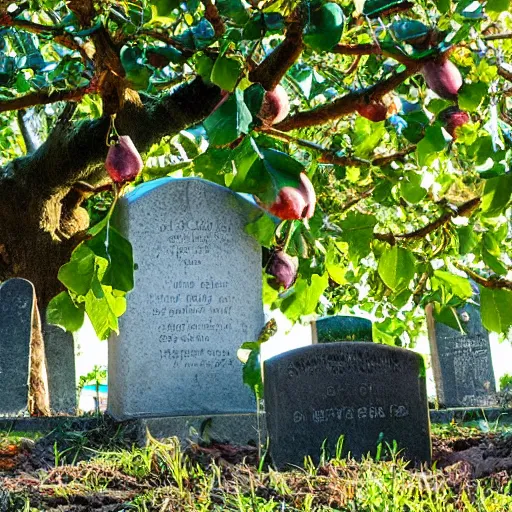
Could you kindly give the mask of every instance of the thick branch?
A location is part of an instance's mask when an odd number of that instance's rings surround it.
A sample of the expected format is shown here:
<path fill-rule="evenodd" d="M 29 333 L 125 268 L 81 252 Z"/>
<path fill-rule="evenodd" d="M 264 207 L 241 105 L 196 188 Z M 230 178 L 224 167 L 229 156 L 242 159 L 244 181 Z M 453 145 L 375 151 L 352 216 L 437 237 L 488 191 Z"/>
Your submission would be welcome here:
<path fill-rule="evenodd" d="M 340 118 L 353 112 L 360 106 L 377 101 L 419 70 L 422 64 L 418 61 L 400 73 L 396 73 L 390 77 L 368 88 L 352 92 L 345 95 L 329 104 L 319 106 L 311 110 L 300 112 L 289 117 L 274 127 L 277 129 L 283 131 L 324 124 L 329 121 Z"/>
<path fill-rule="evenodd" d="M 0 101 L 0 112 L 19 110 L 33 106 L 54 103 L 60 101 L 79 101 L 83 96 L 91 91 L 89 86 L 67 91 L 56 91 L 50 92 L 46 90 L 32 93 L 16 98 L 8 100 Z"/>
<path fill-rule="evenodd" d="M 205 8 L 205 17 L 212 25 L 214 27 L 215 35 L 217 38 L 222 36 L 225 32 L 225 26 L 223 21 L 216 6 L 211 0 L 201 0 Z"/>
<path fill-rule="evenodd" d="M 401 234 L 385 233 L 374 233 L 374 238 L 394 244 L 395 239 L 418 239 L 423 238 L 440 227 L 448 223 L 453 217 L 464 216 L 469 217 L 473 212 L 481 203 L 481 199 L 476 197 L 447 212 L 437 219 L 423 227 L 411 232 Z"/>
<path fill-rule="evenodd" d="M 42 196 L 53 194 L 62 187 L 71 186 L 78 181 L 87 180 L 96 174 L 103 171 L 103 165 L 108 149 L 105 142 L 110 120 L 105 117 L 97 120 L 81 122 L 72 127 L 65 123 L 54 130 L 43 145 L 33 155 L 16 159 L 0 171 L 0 184 L 8 182 L 24 187 L 36 187 Z M 129 135 L 141 153 L 147 151 L 151 145 L 167 135 L 172 135 L 199 122 L 208 115 L 220 99 L 220 91 L 218 87 L 204 84 L 201 79 L 196 79 L 175 90 L 172 94 L 159 98 L 140 95 L 144 105 L 140 106 L 127 102 L 117 115 L 116 126 L 120 134 Z"/>
<path fill-rule="evenodd" d="M 458 263 L 454 263 L 455 266 L 469 275 L 469 277 L 482 286 L 487 288 L 498 289 L 507 289 L 512 291 L 512 281 L 507 280 L 495 275 L 485 278 L 465 266 Z"/>
<path fill-rule="evenodd" d="M 303 14 L 300 7 L 294 12 L 295 20 L 288 25 L 285 38 L 281 44 L 271 53 L 253 70 L 249 73 L 249 78 L 252 82 L 259 83 L 267 90 L 273 90 L 280 82 L 290 67 L 294 64 L 301 54 L 304 48 L 303 37 Z"/>

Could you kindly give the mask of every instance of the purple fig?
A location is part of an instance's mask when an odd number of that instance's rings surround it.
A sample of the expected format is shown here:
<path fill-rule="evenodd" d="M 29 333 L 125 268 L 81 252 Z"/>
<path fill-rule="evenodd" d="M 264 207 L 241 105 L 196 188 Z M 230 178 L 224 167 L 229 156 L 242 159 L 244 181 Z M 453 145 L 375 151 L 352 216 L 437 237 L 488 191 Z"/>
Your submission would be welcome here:
<path fill-rule="evenodd" d="M 293 220 L 308 219 L 312 217 L 315 211 L 316 199 L 316 195 L 312 184 L 308 177 L 305 173 L 300 173 L 300 184 L 298 188 L 287 186 L 282 188 L 279 192 L 274 202 L 270 205 L 263 205 L 270 213 L 283 220 Z"/>
<path fill-rule="evenodd" d="M 459 90 L 463 84 L 463 80 L 461 74 L 456 65 L 447 59 L 443 60 L 436 59 L 425 63 L 422 69 L 422 73 L 429 88 L 442 98 L 449 100 L 456 100 Z"/>
<path fill-rule="evenodd" d="M 297 276 L 299 262 L 297 257 L 293 257 L 280 250 L 273 253 L 268 263 L 266 273 L 274 277 L 272 285 L 273 283 L 278 288 L 282 286 L 286 289 L 293 285 Z"/>
<path fill-rule="evenodd" d="M 109 148 L 105 164 L 106 170 L 114 182 L 119 183 L 124 183 L 135 179 L 143 168 L 143 162 L 141 157 L 134 144 L 129 136 L 119 136 L 117 142 Z"/>
<path fill-rule="evenodd" d="M 439 119 L 445 124 L 445 128 L 452 137 L 452 138 L 456 139 L 456 128 L 465 124 L 470 121 L 470 116 L 465 112 L 456 107 L 448 107 L 439 113 Z"/>
<path fill-rule="evenodd" d="M 265 92 L 260 110 L 258 116 L 264 124 L 269 125 L 277 124 L 282 121 L 288 116 L 290 109 L 289 99 L 285 89 L 281 85 L 277 85 L 273 90 Z"/>

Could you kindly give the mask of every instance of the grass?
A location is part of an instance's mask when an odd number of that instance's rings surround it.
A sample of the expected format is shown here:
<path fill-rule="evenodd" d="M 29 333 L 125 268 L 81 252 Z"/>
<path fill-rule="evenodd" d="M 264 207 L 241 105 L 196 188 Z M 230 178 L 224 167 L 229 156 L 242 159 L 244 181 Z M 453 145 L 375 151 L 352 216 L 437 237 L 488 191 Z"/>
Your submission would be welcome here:
<path fill-rule="evenodd" d="M 472 480 L 464 466 L 456 464 L 445 469 L 427 468 L 412 469 L 397 455 L 389 452 L 378 462 L 368 458 L 359 462 L 336 457 L 317 466 L 307 459 L 303 467 L 286 472 L 278 472 L 268 466 L 258 464 L 256 451 L 224 452 L 215 446 L 182 450 L 176 437 L 161 443 L 151 438 L 146 447 L 122 446 L 109 440 L 106 447 L 95 445 L 93 441 L 99 435 L 97 431 L 93 436 L 76 436 L 58 437 L 54 440 L 55 466 L 32 474 L 33 481 L 30 488 L 15 478 L 3 482 L 8 493 L 0 491 L 0 510 L 35 512 L 50 510 L 93 510 L 92 504 L 89 508 L 70 508 L 89 499 L 100 500 L 108 510 L 147 512 L 151 511 L 318 512 L 326 511 L 359 512 L 512 512 L 512 486 L 510 474 L 500 474 L 478 480 Z M 453 425 L 433 426 L 434 434 L 441 438 L 464 438 L 483 434 L 478 428 Z M 16 442 L 19 437 L 13 436 L 9 442 Z"/>

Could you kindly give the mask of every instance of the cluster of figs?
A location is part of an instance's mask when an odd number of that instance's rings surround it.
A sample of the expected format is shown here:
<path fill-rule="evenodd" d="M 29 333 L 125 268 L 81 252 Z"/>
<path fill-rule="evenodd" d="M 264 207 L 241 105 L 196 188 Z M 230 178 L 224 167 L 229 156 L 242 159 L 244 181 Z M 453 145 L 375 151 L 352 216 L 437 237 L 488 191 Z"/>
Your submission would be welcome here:
<path fill-rule="evenodd" d="M 447 55 L 441 55 L 426 62 L 422 67 L 421 72 L 425 80 L 427 87 L 437 94 L 440 98 L 457 102 L 459 91 L 463 84 L 463 79 L 459 70 L 455 64 L 448 59 Z M 374 122 L 384 121 L 388 116 L 396 113 L 396 107 L 393 101 L 389 97 L 385 97 L 378 101 L 360 105 L 357 109 L 357 112 L 364 117 Z M 461 110 L 456 106 L 452 106 L 443 110 L 439 115 L 440 120 L 449 134 L 455 139 L 456 137 L 456 128 L 470 121 L 470 118 L 466 111 Z"/>

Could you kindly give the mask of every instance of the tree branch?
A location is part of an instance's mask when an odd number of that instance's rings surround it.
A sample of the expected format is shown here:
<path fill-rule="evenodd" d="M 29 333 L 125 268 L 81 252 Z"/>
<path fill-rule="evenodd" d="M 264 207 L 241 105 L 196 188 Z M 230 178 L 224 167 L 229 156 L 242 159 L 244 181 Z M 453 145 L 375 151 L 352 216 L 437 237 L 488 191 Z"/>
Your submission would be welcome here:
<path fill-rule="evenodd" d="M 20 110 L 26 108 L 37 105 L 43 105 L 53 103 L 60 101 L 78 101 L 86 94 L 93 92 L 89 86 L 71 90 L 50 92 L 46 90 L 30 93 L 20 97 L 2 101 L 0 101 L 0 112 Z"/>
<path fill-rule="evenodd" d="M 294 20 L 290 22 L 287 29 L 285 38 L 278 47 L 274 50 L 254 69 L 249 74 L 249 78 L 252 82 L 259 83 L 267 90 L 273 90 L 280 82 L 288 70 L 296 61 L 302 53 L 304 46 L 303 40 L 304 14 L 300 5 L 293 13 Z"/>
<path fill-rule="evenodd" d="M 337 119 L 353 112 L 360 106 L 377 101 L 383 96 L 393 90 L 404 81 L 411 76 L 417 73 L 422 65 L 420 61 L 417 61 L 402 72 L 394 74 L 388 78 L 368 88 L 349 93 L 328 104 L 319 106 L 311 110 L 300 112 L 289 117 L 275 126 L 276 129 L 284 131 L 323 124 L 331 120 Z"/>
<path fill-rule="evenodd" d="M 54 193 L 79 181 L 92 179 L 96 176 L 104 176 L 104 162 L 108 149 L 105 142 L 109 124 L 109 117 L 104 117 L 97 120 L 80 122 L 74 125 L 67 123 L 59 123 L 42 146 L 32 155 L 16 159 L 0 170 L 0 186 L 9 184 L 19 187 L 35 187 L 43 197 Z M 140 152 L 144 153 L 153 144 L 166 135 L 172 135 L 203 120 L 220 100 L 220 89 L 216 86 L 206 84 L 198 78 L 178 88 L 171 94 L 157 98 L 141 94 L 142 106 L 127 101 L 117 115 L 116 127 L 120 134 L 129 135 Z"/>
<path fill-rule="evenodd" d="M 221 37 L 225 32 L 225 26 L 223 21 L 216 6 L 211 0 L 201 0 L 205 8 L 205 18 L 211 23 L 214 28 L 216 38 Z"/>
<path fill-rule="evenodd" d="M 512 291 L 512 281 L 507 280 L 495 275 L 485 278 L 481 276 L 472 270 L 463 265 L 459 263 L 455 262 L 454 264 L 458 269 L 463 271 L 469 275 L 469 277 L 482 286 L 493 289 L 507 289 Z"/>
<path fill-rule="evenodd" d="M 378 44 L 366 44 L 353 45 L 347 44 L 339 44 L 329 51 L 339 55 L 353 55 L 357 56 L 370 55 L 380 55 L 391 58 L 405 65 L 413 65 L 418 61 L 405 55 L 384 50 Z"/>
<path fill-rule="evenodd" d="M 480 197 L 475 197 L 450 211 L 447 212 L 437 219 L 423 227 L 408 233 L 399 234 L 389 233 L 374 233 L 374 238 L 378 240 L 385 241 L 393 245 L 396 239 L 418 239 L 426 237 L 430 233 L 436 230 L 440 227 L 448 223 L 453 217 L 464 216 L 469 217 L 478 206 L 480 205 L 481 201 Z"/>
<path fill-rule="evenodd" d="M 482 39 L 486 41 L 512 39 L 512 32 L 510 33 L 500 33 L 483 36 Z"/>

